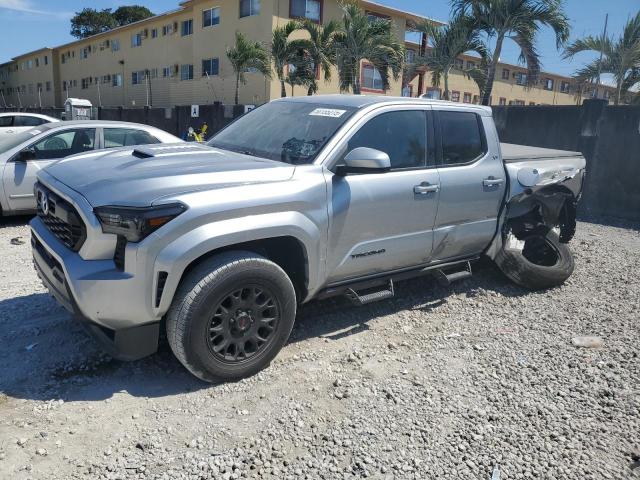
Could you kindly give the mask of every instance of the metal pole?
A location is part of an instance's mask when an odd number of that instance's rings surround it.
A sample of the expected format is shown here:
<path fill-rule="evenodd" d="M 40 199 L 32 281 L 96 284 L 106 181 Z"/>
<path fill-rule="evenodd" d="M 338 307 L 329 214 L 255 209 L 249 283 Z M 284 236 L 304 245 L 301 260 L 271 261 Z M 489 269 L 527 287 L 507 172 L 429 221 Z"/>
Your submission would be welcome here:
<path fill-rule="evenodd" d="M 41 93 L 41 89 L 39 86 L 38 90 L 39 106 L 40 109 L 42 109 Z"/>
<path fill-rule="evenodd" d="M 145 70 L 146 88 L 146 106 L 149 107 L 149 71 L 147 70 Z"/>
<path fill-rule="evenodd" d="M 19 104 L 19 108 L 22 108 L 22 104 L 20 94 L 20 88 L 18 87 L 17 91 Z"/>
<path fill-rule="evenodd" d="M 4 96 L 4 94 L 1 90 L 0 93 L 1 97 L 2 96 L 3 103 L 5 108 L 9 107 L 8 106 L 6 100 Z"/>
<path fill-rule="evenodd" d="M 102 78 L 98 77 L 97 87 L 98 103 L 99 107 L 102 107 L 101 101 L 101 97 L 100 84 L 101 79 Z"/>
<path fill-rule="evenodd" d="M 598 75 L 597 79 L 596 86 L 600 85 L 601 68 L 603 55 L 602 49 L 600 52 L 598 67 Z M 606 38 L 608 22 L 608 12 L 605 17 L 605 21 L 602 39 L 604 44 L 605 37 Z M 596 90 L 596 98 L 597 96 L 597 88 Z"/>

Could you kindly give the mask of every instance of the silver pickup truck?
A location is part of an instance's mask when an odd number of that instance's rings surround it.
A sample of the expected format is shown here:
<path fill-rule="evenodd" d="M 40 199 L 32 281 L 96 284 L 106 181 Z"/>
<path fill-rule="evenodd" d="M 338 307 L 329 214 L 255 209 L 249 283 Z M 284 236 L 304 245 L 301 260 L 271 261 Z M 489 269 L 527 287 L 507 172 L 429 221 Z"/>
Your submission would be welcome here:
<path fill-rule="evenodd" d="M 429 273 L 445 284 L 471 276 L 471 263 L 484 255 L 494 260 L 509 279 L 529 289 L 559 286 L 573 272 L 573 258 L 567 245 L 575 230 L 575 213 L 585 173 L 585 159 L 578 153 L 499 144 L 490 108 L 418 99 L 332 95 L 277 100 L 255 109 L 218 133 L 206 146 L 192 144 L 148 146 L 86 154 L 81 158 L 60 161 L 39 172 L 36 187 L 39 215 L 31 222 L 34 264 L 45 284 L 62 305 L 75 314 L 115 357 L 132 360 L 154 353 L 163 330 L 175 355 L 190 372 L 206 381 L 244 377 L 265 368 L 287 341 L 300 303 L 334 295 L 345 295 L 358 305 L 393 297 L 397 281 Z"/>

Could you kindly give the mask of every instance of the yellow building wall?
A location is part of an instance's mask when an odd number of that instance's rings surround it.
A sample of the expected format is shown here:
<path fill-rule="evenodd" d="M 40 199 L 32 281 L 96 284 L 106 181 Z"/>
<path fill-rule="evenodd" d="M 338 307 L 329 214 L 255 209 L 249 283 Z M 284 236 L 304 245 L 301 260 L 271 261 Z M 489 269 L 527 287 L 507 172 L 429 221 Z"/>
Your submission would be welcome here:
<path fill-rule="evenodd" d="M 43 49 L 17 58 L 5 66 L 1 81 L 5 102 L 10 105 L 28 107 L 51 106 L 55 104 L 54 66 L 53 49 Z M 47 82 L 51 88 L 47 91 Z M 13 89 L 12 93 L 8 93 L 9 89 Z M 19 95 L 17 89 L 21 89 Z M 45 65 L 45 56 L 47 60 Z"/>

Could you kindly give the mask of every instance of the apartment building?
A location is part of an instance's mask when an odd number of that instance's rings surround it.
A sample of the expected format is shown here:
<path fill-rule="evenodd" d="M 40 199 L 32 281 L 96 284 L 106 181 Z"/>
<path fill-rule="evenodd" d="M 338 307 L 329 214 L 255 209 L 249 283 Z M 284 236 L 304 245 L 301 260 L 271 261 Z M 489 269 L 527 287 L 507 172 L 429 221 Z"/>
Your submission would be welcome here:
<path fill-rule="evenodd" d="M 526 68 L 521 65 L 516 65 L 505 63 L 499 63 L 497 68 L 491 96 L 491 105 L 568 105 L 575 104 L 585 98 L 585 94 L 578 95 L 574 78 L 546 72 L 541 72 L 536 85 L 529 85 Z M 480 58 L 470 55 L 463 55 L 457 59 L 456 64 L 449 75 L 449 82 L 450 100 L 454 102 L 479 104 L 481 100 L 478 85 L 463 72 L 479 66 Z M 404 96 L 414 96 L 424 94 L 436 99 L 443 98 L 444 92 L 444 86 L 441 81 L 439 86 L 433 86 L 433 79 L 431 74 L 423 68 L 418 68 L 414 77 L 405 85 Z M 614 94 L 616 88 L 606 85 L 593 86 L 587 97 L 610 100 Z M 407 63 L 413 63 L 415 56 L 421 52 L 420 44 L 412 42 L 406 42 L 407 54 Z"/>
<path fill-rule="evenodd" d="M 232 104 L 235 90 L 235 76 L 225 50 L 234 43 L 235 32 L 240 31 L 250 39 L 269 46 L 273 29 L 284 24 L 293 18 L 307 18 L 320 23 L 333 19 L 338 20 L 343 16 L 337 0 L 187 0 L 180 3 L 177 9 L 104 33 L 53 48 L 45 48 L 22 55 L 0 66 L 0 106 L 61 106 L 68 97 L 87 98 L 95 105 L 112 106 L 165 106 L 213 103 L 217 101 Z M 522 67 L 504 65 L 509 72 L 509 81 L 496 81 L 494 101 L 561 104 L 575 103 L 574 94 L 562 90 L 570 79 L 549 74 L 549 89 L 541 88 L 525 89 L 519 84 L 526 72 Z M 361 80 L 363 94 L 416 95 L 426 92 L 433 96 L 440 96 L 432 87 L 428 72 L 422 72 L 405 86 L 401 80 L 391 82 L 390 90 L 382 91 L 379 74 L 369 63 L 363 62 Z M 280 96 L 280 86 L 275 76 L 271 80 L 256 72 L 245 72 L 247 83 L 240 88 L 240 103 L 259 104 Z M 409 24 L 426 18 L 369 1 L 361 1 L 361 6 L 370 16 L 391 19 L 397 37 L 405 40 Z M 462 102 L 478 96 L 478 88 L 460 72 L 453 72 L 452 86 Z M 319 93 L 335 93 L 339 91 L 335 70 L 331 82 L 319 82 Z M 408 43 L 408 57 L 420 53 L 420 44 Z M 307 94 L 301 86 L 292 92 L 297 95 Z M 473 57 L 459 59 L 466 63 L 474 61 Z"/>

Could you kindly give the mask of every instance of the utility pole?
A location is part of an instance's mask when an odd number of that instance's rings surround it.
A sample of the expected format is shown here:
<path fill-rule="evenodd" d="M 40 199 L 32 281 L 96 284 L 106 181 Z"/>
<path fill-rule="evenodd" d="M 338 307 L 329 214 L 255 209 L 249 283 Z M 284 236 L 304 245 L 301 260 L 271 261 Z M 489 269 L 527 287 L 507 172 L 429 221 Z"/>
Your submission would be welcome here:
<path fill-rule="evenodd" d="M 598 68 L 598 75 L 596 85 L 596 98 L 597 96 L 597 86 L 600 86 L 601 69 L 603 54 L 602 49 L 601 48 L 599 59 Z M 602 37 L 603 43 L 606 38 L 608 22 L 608 12 L 605 17 L 605 20 L 603 33 Z"/>

